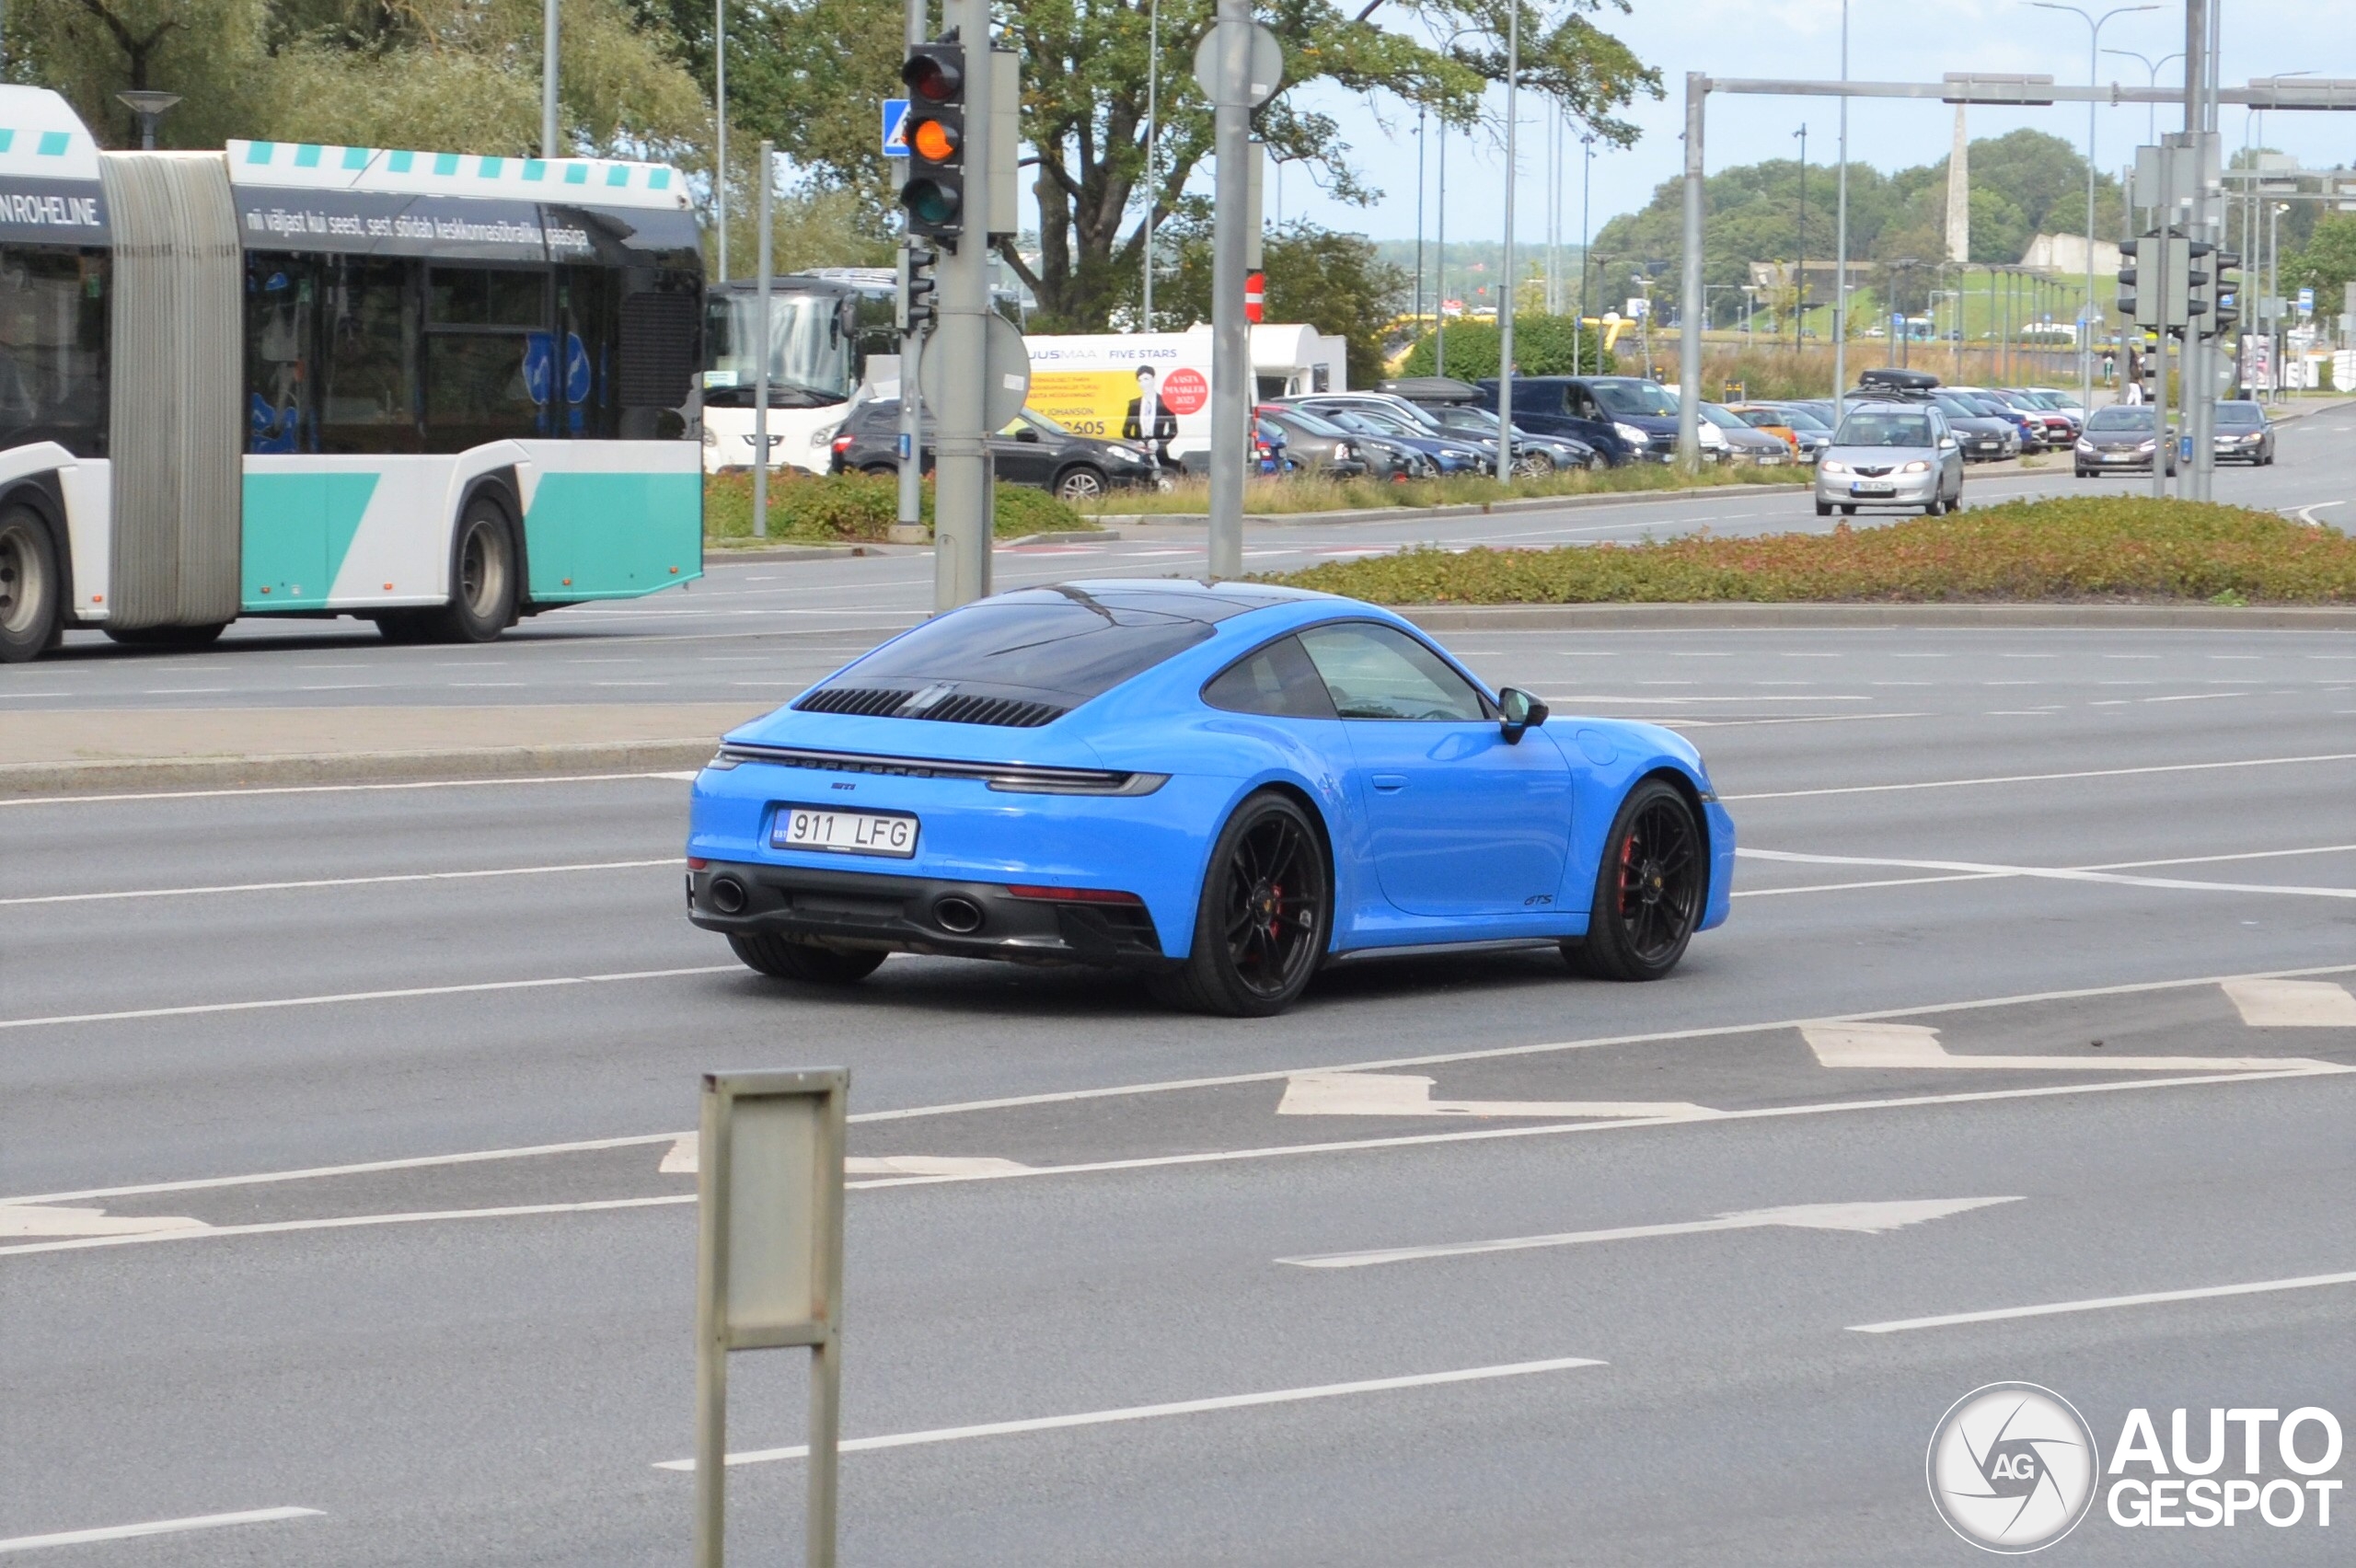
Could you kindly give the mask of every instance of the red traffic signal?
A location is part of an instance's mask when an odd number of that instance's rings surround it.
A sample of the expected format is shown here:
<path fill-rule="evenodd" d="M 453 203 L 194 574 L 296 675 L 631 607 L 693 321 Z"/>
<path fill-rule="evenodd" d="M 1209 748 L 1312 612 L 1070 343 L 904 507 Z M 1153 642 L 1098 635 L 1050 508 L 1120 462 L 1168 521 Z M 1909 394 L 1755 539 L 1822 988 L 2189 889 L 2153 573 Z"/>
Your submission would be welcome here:
<path fill-rule="evenodd" d="M 913 46 L 900 74 L 913 98 L 934 104 L 951 104 L 961 99 L 964 79 L 962 46 L 950 44 L 929 43 Z"/>

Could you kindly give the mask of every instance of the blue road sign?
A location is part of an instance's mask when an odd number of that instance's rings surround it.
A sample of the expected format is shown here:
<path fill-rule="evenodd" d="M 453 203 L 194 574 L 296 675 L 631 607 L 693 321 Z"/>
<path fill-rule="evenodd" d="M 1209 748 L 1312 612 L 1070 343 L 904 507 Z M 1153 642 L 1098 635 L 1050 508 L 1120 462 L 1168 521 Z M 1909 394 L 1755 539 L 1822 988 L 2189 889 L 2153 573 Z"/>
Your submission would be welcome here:
<path fill-rule="evenodd" d="M 882 154 L 887 157 L 906 157 L 910 155 L 906 137 L 906 125 L 909 104 L 906 98 L 888 98 L 882 101 Z"/>

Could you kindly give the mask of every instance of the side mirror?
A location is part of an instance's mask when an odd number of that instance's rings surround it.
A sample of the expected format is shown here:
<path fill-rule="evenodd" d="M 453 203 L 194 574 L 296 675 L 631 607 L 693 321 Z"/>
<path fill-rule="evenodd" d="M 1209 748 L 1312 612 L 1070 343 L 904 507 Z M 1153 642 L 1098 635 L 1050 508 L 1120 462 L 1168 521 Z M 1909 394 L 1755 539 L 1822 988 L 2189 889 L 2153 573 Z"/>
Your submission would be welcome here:
<path fill-rule="evenodd" d="M 1954 450 L 1958 444 L 1952 436 L 1943 436 L 1938 443 L 1940 450 Z"/>
<path fill-rule="evenodd" d="M 1508 744 L 1518 744 L 1528 730 L 1544 724 L 1550 710 L 1544 703 L 1519 688 L 1504 687 L 1498 693 L 1501 734 Z"/>
<path fill-rule="evenodd" d="M 1015 432 L 1014 439 L 1020 442 L 1036 444 L 1040 442 L 1041 438 L 1036 430 L 1025 424 Z"/>

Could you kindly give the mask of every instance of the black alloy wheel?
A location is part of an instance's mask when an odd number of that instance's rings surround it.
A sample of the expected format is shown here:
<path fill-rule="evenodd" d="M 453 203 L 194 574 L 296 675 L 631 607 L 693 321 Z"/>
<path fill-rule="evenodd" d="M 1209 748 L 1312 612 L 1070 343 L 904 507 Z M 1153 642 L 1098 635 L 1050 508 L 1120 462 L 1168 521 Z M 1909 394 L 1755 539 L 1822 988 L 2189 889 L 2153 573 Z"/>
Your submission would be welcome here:
<path fill-rule="evenodd" d="M 33 660 L 57 640 L 62 625 L 62 587 L 53 540 L 42 520 L 29 507 L 17 505 L 0 513 L 0 663 Z"/>
<path fill-rule="evenodd" d="M 1190 956 L 1180 969 L 1157 978 L 1155 989 L 1165 1002 L 1229 1017 L 1269 1017 L 1284 1009 L 1304 991 L 1323 956 L 1332 928 L 1331 877 L 1322 836 L 1309 816 L 1290 797 L 1270 790 L 1247 799 L 1230 820 L 1214 847 L 1198 910 Z"/>
<path fill-rule="evenodd" d="M 1621 807 L 1607 840 L 1585 940 L 1563 944 L 1565 957 L 1579 970 L 1595 977 L 1625 981 L 1656 981 L 1672 972 L 1701 920 L 1706 894 L 1707 854 L 1704 835 L 1685 793 L 1658 777 L 1640 782 Z"/>
<path fill-rule="evenodd" d="M 860 949 L 846 950 L 793 941 L 771 933 L 730 933 L 728 940 L 733 952 L 746 966 L 769 976 L 815 985 L 844 986 L 860 982 L 880 966 L 887 955 L 884 951 Z"/>

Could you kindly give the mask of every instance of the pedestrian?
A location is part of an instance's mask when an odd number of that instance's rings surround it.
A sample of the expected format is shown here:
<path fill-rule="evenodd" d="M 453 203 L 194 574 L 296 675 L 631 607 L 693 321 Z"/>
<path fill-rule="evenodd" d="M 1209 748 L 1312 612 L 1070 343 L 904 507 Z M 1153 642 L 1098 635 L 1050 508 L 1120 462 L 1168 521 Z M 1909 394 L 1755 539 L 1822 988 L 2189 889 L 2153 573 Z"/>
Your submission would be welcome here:
<path fill-rule="evenodd" d="M 2116 385 L 2116 358 L 2114 350 L 2106 349 L 2104 355 L 2103 374 L 2106 383 Z"/>

